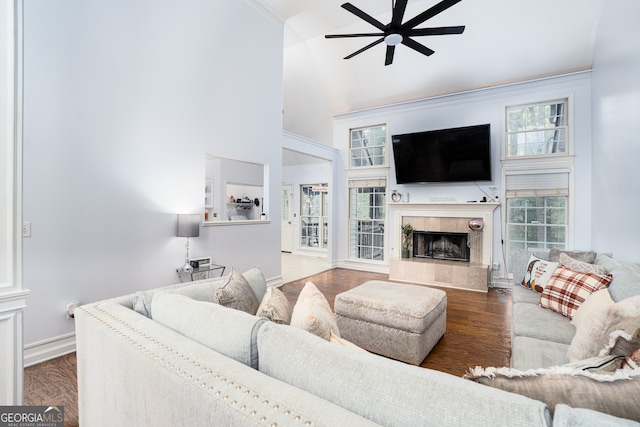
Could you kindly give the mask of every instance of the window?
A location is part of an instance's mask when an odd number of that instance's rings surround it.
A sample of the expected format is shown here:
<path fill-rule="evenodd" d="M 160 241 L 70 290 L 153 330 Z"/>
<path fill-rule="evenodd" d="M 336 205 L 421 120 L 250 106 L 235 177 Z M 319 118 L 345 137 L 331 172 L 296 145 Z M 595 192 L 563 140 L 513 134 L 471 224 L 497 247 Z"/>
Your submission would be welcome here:
<path fill-rule="evenodd" d="M 555 247 L 559 249 L 566 249 L 568 240 L 568 218 L 569 172 L 554 172 L 542 173 L 538 171 L 537 173 L 506 174 L 506 198 L 507 220 L 506 224 L 507 244 L 507 253 L 511 253 L 514 249 L 519 248 L 525 250 L 545 250 Z"/>
<path fill-rule="evenodd" d="M 387 135 L 386 126 L 381 125 L 379 126 L 355 129 L 351 129 L 350 144 L 350 163 L 351 167 L 381 166 L 386 165 L 386 145 Z"/>
<path fill-rule="evenodd" d="M 320 185 L 302 185 L 300 196 L 301 203 L 300 216 L 300 247 L 322 248 L 326 248 L 328 243 L 328 187 L 325 183 Z"/>
<path fill-rule="evenodd" d="M 385 206 L 386 194 L 386 179 L 372 178 L 374 179 L 362 179 L 349 181 L 349 237 L 350 259 L 358 259 L 384 261 L 384 230 L 386 214 Z"/>
<path fill-rule="evenodd" d="M 534 104 L 506 107 L 506 158 L 512 158 L 537 156 L 568 155 L 568 140 L 567 99 Z"/>

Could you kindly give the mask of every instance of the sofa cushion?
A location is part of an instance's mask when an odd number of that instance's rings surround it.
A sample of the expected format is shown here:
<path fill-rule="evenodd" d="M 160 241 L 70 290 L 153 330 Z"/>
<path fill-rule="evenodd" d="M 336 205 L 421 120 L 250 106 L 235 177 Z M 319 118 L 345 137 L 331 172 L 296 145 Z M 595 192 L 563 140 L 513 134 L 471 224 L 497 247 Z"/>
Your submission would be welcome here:
<path fill-rule="evenodd" d="M 564 317 L 558 313 L 548 310 L 543 309 L 536 305 L 524 303 L 513 304 L 512 311 L 512 329 L 515 336 L 526 336 L 543 340 L 562 343 L 568 345 L 576 332 L 576 328 Z"/>
<path fill-rule="evenodd" d="M 633 371 L 618 369 L 614 373 L 606 372 L 595 372 L 566 365 L 525 371 L 507 368 L 474 368 L 464 377 L 477 382 L 545 402 L 552 413 L 558 404 L 564 404 L 574 407 L 590 409 L 606 413 L 615 416 L 640 421 L 640 371 Z"/>
<path fill-rule="evenodd" d="M 513 368 L 523 370 L 554 366 L 561 364 L 568 363 L 569 360 L 567 356 L 568 344 L 559 343 L 523 336 L 517 336 L 512 339 L 511 360 L 510 366 Z"/>
<path fill-rule="evenodd" d="M 560 250 L 556 248 L 551 248 L 549 252 L 549 261 L 559 262 L 559 256 L 563 253 L 576 260 L 581 261 L 587 263 L 593 263 L 597 255 L 596 251 L 568 251 Z"/>
<path fill-rule="evenodd" d="M 243 276 L 247 281 L 251 287 L 258 301 L 262 301 L 267 289 L 266 280 L 262 272 L 259 268 L 255 267 L 242 273 Z"/>
<path fill-rule="evenodd" d="M 256 346 L 256 337 L 257 331 L 266 319 L 253 316 L 242 311 L 224 307 L 215 303 L 195 300 L 183 295 L 167 293 L 159 293 L 154 296 L 152 304 L 153 320 L 189 338 L 218 352 L 253 368 L 258 368 L 258 354 Z"/>
<path fill-rule="evenodd" d="M 186 283 L 182 283 L 144 291 L 137 291 L 134 295 L 134 299 L 133 310 L 150 318 L 152 317 L 152 301 L 155 294 L 161 292 L 167 292 L 186 295 L 194 299 L 205 301 L 214 301 L 214 292 L 223 282 L 224 278 L 216 278 Z"/>
<path fill-rule="evenodd" d="M 603 266 L 591 263 L 584 262 L 573 258 L 564 253 L 560 253 L 559 258 L 560 264 L 569 269 L 582 273 L 586 273 L 602 275 L 606 275 L 609 271 Z"/>
<path fill-rule="evenodd" d="M 392 427 L 457 425 L 498 426 L 548 426 L 551 421 L 544 403 L 480 385 L 449 374 L 402 363 L 372 354 L 335 345 L 300 330 L 268 322 L 258 331 L 258 345 L 260 356 L 259 370 L 269 376 L 293 385 L 369 419 L 379 424 Z"/>
<path fill-rule="evenodd" d="M 225 276 L 185 283 L 182 283 L 144 291 L 139 291 L 132 295 L 134 300 L 133 305 L 133 310 L 148 317 L 152 317 L 151 310 L 152 300 L 154 295 L 159 292 L 168 292 L 180 294 L 188 296 L 193 299 L 204 301 L 215 301 L 215 290 L 221 286 L 229 276 Z M 259 268 L 252 268 L 242 274 L 249 284 L 257 298 L 262 299 L 266 290 L 266 281 Z"/>
<path fill-rule="evenodd" d="M 373 427 L 379 425 L 303 390 L 272 378 L 213 350 L 119 304 L 110 301 L 84 305 L 76 311 L 78 374 L 80 425 L 85 426 L 325 426 Z M 232 310 L 217 306 L 222 310 Z"/>
<path fill-rule="evenodd" d="M 338 337 L 340 337 L 339 330 L 333 313 L 328 302 L 324 296 L 312 282 L 307 282 L 298 297 L 291 316 L 291 326 L 304 330 L 325 340 L 329 340 L 332 332 Z"/>
<path fill-rule="evenodd" d="M 626 263 L 622 261 L 615 259 L 610 255 L 605 254 L 601 253 L 598 253 L 594 262 L 594 263 L 602 266 L 606 268 L 610 273 Z"/>
<path fill-rule="evenodd" d="M 579 273 L 564 267 L 559 267 L 553 275 L 552 279 L 541 294 L 540 303 L 541 307 L 548 308 L 561 314 L 571 319 L 573 314 L 589 295 L 598 290 L 606 288 L 610 283 L 612 279 L 612 275 L 599 275 L 584 273 Z"/>
<path fill-rule="evenodd" d="M 567 405 L 560 404 L 556 406 L 553 419 L 553 425 L 560 427 L 623 427 L 640 427 L 640 423 L 630 420 L 612 416 L 601 412 L 580 408 L 573 408 Z"/>
<path fill-rule="evenodd" d="M 611 272 L 613 279 L 609 287 L 609 291 L 614 301 L 619 302 L 626 299 L 640 294 L 640 266 L 631 263 L 627 263 L 620 266 Z"/>
<path fill-rule="evenodd" d="M 214 291 L 216 301 L 223 306 L 243 311 L 252 315 L 256 313 L 260 302 L 259 302 L 248 281 L 236 270 L 232 268 L 231 272 L 227 277 L 223 284 Z"/>
<path fill-rule="evenodd" d="M 290 324 L 291 318 L 292 308 L 285 294 L 279 289 L 273 286 L 269 286 L 266 290 L 265 294 L 255 315 L 259 317 L 264 317 L 276 323 L 286 324 Z"/>
<path fill-rule="evenodd" d="M 539 303 L 540 296 L 537 292 L 532 292 L 531 290 L 520 285 L 515 285 L 511 287 L 512 301 L 513 304 L 520 303 L 525 303 L 532 304 L 537 306 Z"/>
<path fill-rule="evenodd" d="M 544 260 L 532 255 L 529 260 L 527 268 L 521 283 L 523 287 L 527 288 L 540 293 L 550 281 L 559 264 L 558 262 L 552 262 Z"/>

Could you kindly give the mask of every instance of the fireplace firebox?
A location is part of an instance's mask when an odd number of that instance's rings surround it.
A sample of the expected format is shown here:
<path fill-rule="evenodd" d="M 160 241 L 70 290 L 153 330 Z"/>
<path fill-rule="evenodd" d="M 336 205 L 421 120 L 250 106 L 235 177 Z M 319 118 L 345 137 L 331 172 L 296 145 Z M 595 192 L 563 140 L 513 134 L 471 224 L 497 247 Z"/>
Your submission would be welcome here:
<path fill-rule="evenodd" d="M 416 258 L 424 258 L 468 262 L 470 261 L 469 233 L 441 232 L 419 231 L 414 231 L 413 236 L 413 256 Z"/>

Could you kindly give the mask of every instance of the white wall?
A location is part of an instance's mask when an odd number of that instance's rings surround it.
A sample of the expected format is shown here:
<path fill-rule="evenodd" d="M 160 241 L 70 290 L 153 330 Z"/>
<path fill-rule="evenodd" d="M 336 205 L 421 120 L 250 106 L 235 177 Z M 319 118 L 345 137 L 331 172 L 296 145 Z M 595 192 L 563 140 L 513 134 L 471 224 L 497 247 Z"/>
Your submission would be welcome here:
<path fill-rule="evenodd" d="M 178 282 L 175 269 L 183 263 L 184 239 L 175 237 L 177 213 L 203 213 L 204 206 L 205 153 L 269 165 L 269 198 L 278 201 L 281 178 L 281 149 L 282 26 L 266 18 L 244 1 L 102 0 L 58 0 L 54 1 L 28 1 L 25 5 L 24 217 L 33 224 L 33 236 L 24 242 L 24 282 L 32 292 L 26 312 L 25 341 L 28 347 L 73 334 L 74 324 L 65 318 L 66 303 L 78 300 L 84 303 Z M 280 278 L 280 230 L 278 221 L 248 226 L 202 227 L 199 238 L 191 239 L 191 256 L 212 255 L 216 263 L 243 270 L 260 265 L 267 279 Z M 279 218 L 279 203 L 271 204 L 270 216 Z"/>
<path fill-rule="evenodd" d="M 620 0 L 615 2 L 603 2 L 603 11 L 597 36 L 593 67 L 593 125 L 594 129 L 592 210 L 593 214 L 592 232 L 594 248 L 599 251 L 612 252 L 617 259 L 640 261 L 639 231 L 637 218 L 640 211 L 640 79 L 640 52 L 638 45 L 640 30 L 636 19 L 640 16 L 640 3 L 636 0 Z"/>
<path fill-rule="evenodd" d="M 334 123 L 334 146 L 340 149 L 341 157 L 336 165 L 339 184 L 337 188 L 343 200 L 347 201 L 346 172 L 348 161 L 349 129 L 387 123 L 389 135 L 488 123 L 491 127 L 492 151 L 492 182 L 478 183 L 486 193 L 490 193 L 489 186 L 497 187 L 497 194 L 502 194 L 501 158 L 504 106 L 569 97 L 573 103 L 573 112 L 570 117 L 574 122 L 575 170 L 574 209 L 571 213 L 576 231 L 568 245 L 575 248 L 589 248 L 591 241 L 589 233 L 583 231 L 591 228 L 591 175 L 590 72 L 569 75 L 456 94 L 336 116 Z M 411 203 L 429 202 L 431 198 L 453 197 L 458 201 L 480 200 L 484 194 L 474 183 L 449 183 L 396 185 L 391 149 L 389 149 L 389 172 L 388 189 L 409 192 Z M 495 226 L 493 259 L 503 263 L 500 226 Z M 400 229 L 388 222 L 386 263 L 393 248 L 394 236 Z M 338 248 L 337 258 L 340 262 L 348 257 L 347 241 L 346 237 Z M 347 221 L 340 221 L 337 236 L 347 235 Z M 497 209 L 494 216 L 497 225 L 501 223 L 501 209 Z M 498 275 L 505 276 L 503 267 Z M 345 205 L 343 218 L 348 214 Z"/>

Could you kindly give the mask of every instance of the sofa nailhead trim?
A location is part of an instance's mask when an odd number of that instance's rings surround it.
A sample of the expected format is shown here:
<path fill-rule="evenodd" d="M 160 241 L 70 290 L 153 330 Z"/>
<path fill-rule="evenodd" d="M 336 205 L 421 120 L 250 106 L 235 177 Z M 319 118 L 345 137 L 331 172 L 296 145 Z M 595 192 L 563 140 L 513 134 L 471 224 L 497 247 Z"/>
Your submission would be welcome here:
<path fill-rule="evenodd" d="M 129 343 L 155 361 L 179 374 L 204 388 L 208 386 L 206 382 L 184 370 L 157 354 L 144 343 L 138 341 L 127 333 L 127 331 L 135 333 L 141 338 L 169 353 L 174 355 L 180 360 L 186 362 L 195 368 L 199 368 L 204 374 L 212 375 L 222 383 L 228 386 L 236 384 L 220 374 L 214 374 L 213 370 L 202 365 L 202 364 L 168 345 L 149 335 L 125 321 L 106 311 L 97 305 L 80 308 L 95 321 L 103 325 L 117 336 Z M 288 416 L 293 414 L 290 409 L 284 408 L 283 413 Z M 280 404 L 274 404 L 272 408 L 275 412 L 281 409 Z M 260 421 L 266 424 L 268 416 L 260 416 Z M 245 388 L 243 393 L 247 395 L 251 394 L 251 389 Z M 302 421 L 301 415 L 295 415 L 294 421 Z M 270 427 L 279 427 L 278 422 L 270 423 Z M 213 396 L 221 396 L 222 392 L 218 389 Z M 303 425 L 310 426 L 314 424 L 310 421 L 305 421 Z M 250 414 L 253 418 L 259 414 L 254 410 Z M 264 400 L 262 405 L 266 406 L 270 404 L 269 400 Z M 238 391 L 242 390 L 243 386 L 238 385 L 234 388 Z M 228 401 L 229 395 L 224 395 L 221 400 Z M 243 405 L 239 408 L 243 411 L 247 410 L 247 405 Z M 209 386 L 206 391 L 211 392 L 216 388 Z M 238 404 L 237 399 L 229 403 L 234 406 Z M 262 396 L 255 394 L 251 398 L 258 399 Z M 100 313 L 103 317 L 90 310 L 92 309 Z M 115 325 L 110 322 L 115 322 Z"/>

